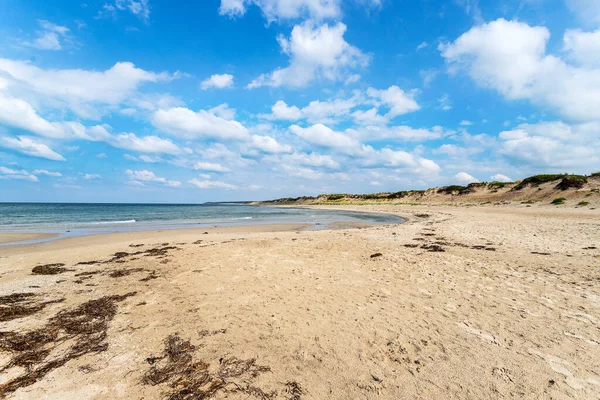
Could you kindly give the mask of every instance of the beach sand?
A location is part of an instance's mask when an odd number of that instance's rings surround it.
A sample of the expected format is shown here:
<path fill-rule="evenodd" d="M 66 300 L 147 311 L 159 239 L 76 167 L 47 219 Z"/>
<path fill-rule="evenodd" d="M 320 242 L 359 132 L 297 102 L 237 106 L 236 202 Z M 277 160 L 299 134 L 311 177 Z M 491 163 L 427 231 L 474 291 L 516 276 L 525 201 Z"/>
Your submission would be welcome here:
<path fill-rule="evenodd" d="M 59 234 L 49 233 L 0 233 L 0 244 L 4 244 L 9 243 L 25 241 L 40 240 L 55 237 Z"/>
<path fill-rule="evenodd" d="M 130 399 L 189 398 L 276 399 L 482 399 L 505 398 L 546 399 L 600 399 L 600 214 L 598 210 L 512 207 L 354 206 L 356 210 L 394 213 L 409 219 L 403 224 L 343 230 L 310 231 L 294 226 L 124 233 L 66 239 L 40 244 L 0 248 L 0 297 L 16 293 L 36 294 L 2 298 L 0 332 L 0 393 L 14 399 L 92 399 L 125 398 Z M 43 264 L 60 264 L 35 269 Z"/>

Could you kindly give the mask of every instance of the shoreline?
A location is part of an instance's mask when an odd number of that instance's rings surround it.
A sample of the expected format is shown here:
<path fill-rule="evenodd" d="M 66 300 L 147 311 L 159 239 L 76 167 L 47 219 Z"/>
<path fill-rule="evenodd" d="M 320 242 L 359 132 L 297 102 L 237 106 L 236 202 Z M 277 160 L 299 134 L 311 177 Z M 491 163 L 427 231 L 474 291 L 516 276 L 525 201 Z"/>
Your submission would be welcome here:
<path fill-rule="evenodd" d="M 252 230 L 256 227 L 266 227 L 278 225 L 305 225 L 307 229 L 317 230 L 330 229 L 339 229 L 398 223 L 404 222 L 403 217 L 393 214 L 376 212 L 372 213 L 362 211 L 339 208 L 329 210 L 343 212 L 350 214 L 356 214 L 357 218 L 362 215 L 373 217 L 374 215 L 387 217 L 390 221 L 381 221 L 371 220 L 367 222 L 344 220 L 344 216 L 335 216 L 338 220 L 310 223 L 299 221 L 283 221 L 259 219 L 240 219 L 235 221 L 201 222 L 188 222 L 184 220 L 164 221 L 143 221 L 136 225 L 124 226 L 119 223 L 112 223 L 108 222 L 102 227 L 94 227 L 87 225 L 77 226 L 60 229 L 52 228 L 42 228 L 38 231 L 30 232 L 24 232 L 18 229 L 14 230 L 0 231 L 0 248 L 8 246 L 38 244 L 53 241 L 92 236 L 126 233 L 133 234 L 140 232 L 174 231 L 191 230 L 226 229 L 243 229 L 247 227 Z M 271 208 L 309 209 L 312 207 L 293 207 L 261 206 Z M 323 216 L 326 220 L 332 216 Z M 311 209 L 320 209 L 316 206 Z M 29 231 L 36 228 L 28 228 Z"/>
<path fill-rule="evenodd" d="M 202 375 L 219 389 L 214 398 L 246 399 L 254 393 L 273 394 L 272 398 L 289 398 L 290 389 L 303 392 L 302 399 L 380 398 L 385 399 L 473 398 L 512 397 L 516 393 L 525 398 L 597 398 L 600 394 L 600 340 L 597 330 L 600 307 L 600 282 L 596 279 L 600 258 L 600 214 L 596 210 L 511 207 L 343 206 L 366 212 L 385 212 L 406 218 L 406 222 L 340 230 L 307 230 L 305 225 L 287 225 L 131 232 L 62 239 L 40 244 L 0 247 L 0 296 L 22 295 L 14 312 L 25 313 L 13 318 L 10 304 L 0 304 L 4 317 L 0 329 L 5 335 L 61 334 L 30 342 L 26 350 L 41 355 L 30 364 L 31 371 L 44 371 L 33 381 L 18 381 L 28 371 L 18 365 L 5 368 L 0 395 L 11 399 L 40 398 L 111 398 L 156 399 L 175 394 L 179 387 L 173 382 L 190 382 Z M 177 343 L 184 355 L 173 376 L 167 375 L 163 383 L 147 384 L 149 374 L 172 369 L 166 351 Z M 105 322 L 95 326 L 93 334 L 56 325 L 81 326 L 88 310 L 98 310 Z M 0 348 L 0 369 L 24 356 L 20 348 Z M 77 343 L 92 343 L 91 347 L 77 347 Z"/>

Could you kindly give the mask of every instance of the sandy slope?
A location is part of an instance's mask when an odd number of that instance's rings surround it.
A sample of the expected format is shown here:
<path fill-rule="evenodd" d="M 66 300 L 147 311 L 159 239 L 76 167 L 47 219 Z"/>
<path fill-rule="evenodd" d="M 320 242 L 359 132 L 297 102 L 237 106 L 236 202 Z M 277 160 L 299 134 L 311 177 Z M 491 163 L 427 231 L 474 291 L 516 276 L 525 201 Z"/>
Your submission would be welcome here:
<path fill-rule="evenodd" d="M 46 325 L 57 312 L 103 296 L 136 291 L 135 295 L 116 302 L 116 314 L 108 323 L 105 351 L 86 353 L 45 374 L 39 381 L 12 392 L 12 398 L 165 398 L 199 379 L 188 371 L 206 375 L 204 389 L 214 386 L 213 398 L 349 399 L 516 398 L 539 399 L 600 398 L 600 214 L 597 210 L 541 208 L 371 206 L 371 210 L 397 213 L 410 219 L 402 225 L 340 231 L 290 231 L 268 232 L 236 230 L 135 233 L 67 240 L 33 246 L 0 248 L 0 295 L 24 291 L 41 293 L 47 300 L 66 298 L 28 317 L 0 322 L 0 331 L 25 331 Z M 159 359 L 165 347 L 164 339 L 176 333 L 196 348 L 186 347 L 189 358 L 176 358 L 180 372 L 161 383 L 144 376 L 152 369 L 169 368 L 169 358 Z M 71 271 L 49 276 L 29 274 L 34 265 L 63 262 Z M 29 367 L 33 370 L 72 351 L 76 338 L 71 337 L 52 349 L 44 362 Z M 177 249 L 123 256 L 107 264 L 75 265 L 79 261 L 108 261 L 115 252 L 139 252 L 162 247 L 165 242 Z M 23 367 L 12 367 L 0 374 L 2 383 L 26 373 Z M 109 273 L 124 269 L 143 268 L 121 277 L 111 277 Z M 421 247 L 435 244 L 445 251 L 432 252 Z M 0 365 L 8 363 L 12 355 L 4 351 Z M 76 273 L 99 271 L 84 278 Z"/>

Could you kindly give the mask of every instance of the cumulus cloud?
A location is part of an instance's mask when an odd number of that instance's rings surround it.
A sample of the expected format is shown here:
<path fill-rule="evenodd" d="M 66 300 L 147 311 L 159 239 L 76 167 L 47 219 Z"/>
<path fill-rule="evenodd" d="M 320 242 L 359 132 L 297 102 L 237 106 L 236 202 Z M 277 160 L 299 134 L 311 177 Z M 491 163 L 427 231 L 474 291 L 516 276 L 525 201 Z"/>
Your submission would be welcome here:
<path fill-rule="evenodd" d="M 458 172 L 454 177 L 454 178 L 459 184 L 463 184 L 463 185 L 476 182 L 479 182 L 476 178 L 465 172 Z"/>
<path fill-rule="evenodd" d="M 0 58 L 0 73 L 7 77 L 10 84 L 8 88 L 35 98 L 51 107 L 66 107 L 82 118 L 90 118 L 97 119 L 100 115 L 95 106 L 100 105 L 108 105 L 115 106 L 133 97 L 139 86 L 147 82 L 166 82 L 178 77 L 177 73 L 173 75 L 166 73 L 155 73 L 138 68 L 130 62 L 119 62 L 109 69 L 104 71 L 99 71 L 75 69 L 43 69 L 35 66 L 28 62 Z"/>
<path fill-rule="evenodd" d="M 593 68 L 600 68 L 600 29 L 592 32 L 585 32 L 579 29 L 574 30 L 566 30 L 564 37 L 564 49 L 568 54 L 569 58 L 579 65 L 581 66 Z"/>
<path fill-rule="evenodd" d="M 234 79 L 233 75 L 227 74 L 215 74 L 201 82 L 201 87 L 204 91 L 210 88 L 216 88 L 220 89 L 225 88 L 229 88 L 233 86 L 233 79 Z"/>
<path fill-rule="evenodd" d="M 237 190 L 239 187 L 235 185 L 227 183 L 220 181 L 213 181 L 207 180 L 201 181 L 195 178 L 194 179 L 187 181 L 191 184 L 198 188 L 203 189 L 220 189 Z"/>
<path fill-rule="evenodd" d="M 522 124 L 511 130 L 504 131 L 499 134 L 500 147 L 498 151 L 503 156 L 517 164 L 525 164 L 538 169 L 568 169 L 589 172 L 590 165 L 600 165 L 600 140 L 598 136 L 600 129 L 600 123 L 596 122 L 577 124 L 569 124 L 558 121 L 553 122 L 544 122 L 536 124 Z"/>
<path fill-rule="evenodd" d="M 600 120 L 600 73 L 600 69 L 594 69 L 589 65 L 595 63 L 595 56 L 583 56 L 582 51 L 596 46 L 589 37 L 581 32 L 567 32 L 566 37 L 567 48 L 572 51 L 572 55 L 582 66 L 570 64 L 556 56 L 546 54 L 546 47 L 551 34 L 546 27 L 538 26 L 533 27 L 522 22 L 500 19 L 474 27 L 451 43 L 441 44 L 439 48 L 451 71 L 465 71 L 481 86 L 496 90 L 510 100 L 526 99 L 536 104 L 549 107 L 570 120 L 581 122 Z"/>
<path fill-rule="evenodd" d="M 269 136 L 253 135 L 248 145 L 252 148 L 256 149 L 265 153 L 277 154 L 278 153 L 288 153 L 292 152 L 292 147 L 288 145 L 281 144 L 275 139 Z"/>
<path fill-rule="evenodd" d="M 496 174 L 490 177 L 493 182 L 513 182 L 513 180 L 509 177 L 505 175 L 501 174 Z"/>
<path fill-rule="evenodd" d="M 294 26 L 290 38 L 280 35 L 277 40 L 283 52 L 290 57 L 290 65 L 284 68 L 279 68 L 270 73 L 261 75 L 249 84 L 247 88 L 255 88 L 263 86 L 280 87 L 278 86 L 302 87 L 316 79 L 322 79 L 336 81 L 346 78 L 350 69 L 368 65 L 369 57 L 343 39 L 347 26 L 340 22 L 332 26 L 325 24 L 317 26 L 310 20 L 302 24 Z"/>
<path fill-rule="evenodd" d="M 0 179 L 11 179 L 24 180 L 34 182 L 39 182 L 38 178 L 34 175 L 30 173 L 25 170 L 16 170 L 4 167 L 5 166 L 0 166 Z"/>
<path fill-rule="evenodd" d="M 179 187 L 181 184 L 181 182 L 177 181 L 168 180 L 162 177 L 157 177 L 154 172 L 146 170 L 137 171 L 128 169 L 126 172 L 127 175 L 130 179 L 130 184 L 138 186 L 144 186 L 144 182 L 153 182 L 163 184 L 170 187 Z"/>
<path fill-rule="evenodd" d="M 360 147 L 360 143 L 356 140 L 342 133 L 337 132 L 322 124 L 316 124 L 307 128 L 303 128 L 297 125 L 292 125 L 289 129 L 292 133 L 298 136 L 307 142 L 311 144 L 323 147 L 336 149 L 349 150 L 355 149 Z"/>
<path fill-rule="evenodd" d="M 202 138 L 232 140 L 242 140 L 248 138 L 248 130 L 239 122 L 225 119 L 205 110 L 195 112 L 187 108 L 177 107 L 176 108 L 162 109 L 155 112 L 152 117 L 152 124 L 157 128 L 174 136 L 186 139 L 197 139 Z"/>
<path fill-rule="evenodd" d="M 371 88 L 368 89 L 367 94 L 371 97 L 377 99 L 378 102 L 388 107 L 389 111 L 385 116 L 390 119 L 400 115 L 419 110 L 421 108 L 414 99 L 416 91 L 405 92 L 397 86 L 394 85 L 385 90 L 378 90 Z"/>
<path fill-rule="evenodd" d="M 66 161 L 66 159 L 61 155 L 54 151 L 46 145 L 24 136 L 20 136 L 16 138 L 8 137 L 0 137 L 0 147 L 7 148 L 33 157 L 37 157 L 55 161 Z"/>
<path fill-rule="evenodd" d="M 181 149 L 175 144 L 172 141 L 155 136 L 151 136 L 139 137 L 132 133 L 122 133 L 110 136 L 105 140 L 108 144 L 116 148 L 144 153 L 151 153 L 176 155 L 181 153 Z"/>
<path fill-rule="evenodd" d="M 220 164 L 216 163 L 202 162 L 198 162 L 194 164 L 193 168 L 197 170 L 198 170 L 223 173 L 224 172 L 229 172 L 230 170 L 229 168 L 225 167 Z"/>

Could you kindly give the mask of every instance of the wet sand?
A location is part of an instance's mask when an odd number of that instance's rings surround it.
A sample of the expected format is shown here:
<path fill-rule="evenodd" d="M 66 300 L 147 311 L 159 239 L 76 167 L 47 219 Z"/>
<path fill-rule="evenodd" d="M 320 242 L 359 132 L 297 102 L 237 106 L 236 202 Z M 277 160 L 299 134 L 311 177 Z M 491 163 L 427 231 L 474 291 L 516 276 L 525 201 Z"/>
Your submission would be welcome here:
<path fill-rule="evenodd" d="M 153 232 L 134 232 L 66 239 L 40 244 L 0 248 L 0 296 L 23 294 L 0 299 L 0 393 L 10 398 L 110 398 L 159 399 L 186 395 L 215 398 L 340 399 L 357 398 L 402 399 L 460 398 L 593 399 L 600 397 L 600 217 L 598 210 L 510 207 L 356 206 L 348 209 L 394 213 L 408 219 L 407 223 L 345 230 L 306 231 L 304 226 L 250 227 Z"/>
<path fill-rule="evenodd" d="M 38 240 L 50 238 L 58 236 L 58 234 L 50 233 L 0 233 L 0 244 L 4 244 L 9 243 L 25 241 Z"/>

